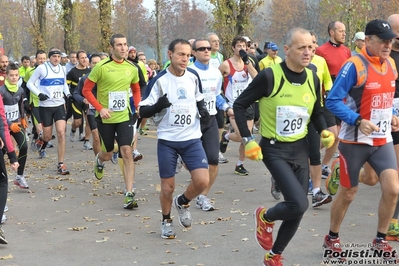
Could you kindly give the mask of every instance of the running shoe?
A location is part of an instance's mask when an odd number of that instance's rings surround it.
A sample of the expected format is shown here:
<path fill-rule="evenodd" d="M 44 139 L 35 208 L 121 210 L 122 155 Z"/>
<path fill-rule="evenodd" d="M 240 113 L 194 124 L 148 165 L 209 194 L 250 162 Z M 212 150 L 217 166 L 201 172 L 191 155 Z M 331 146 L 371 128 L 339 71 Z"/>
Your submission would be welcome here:
<path fill-rule="evenodd" d="M 57 167 L 57 173 L 63 175 L 69 175 L 70 173 L 66 168 L 65 164 L 59 164 Z"/>
<path fill-rule="evenodd" d="M 274 198 L 274 199 L 279 200 L 281 197 L 281 192 L 275 181 L 275 180 L 272 176 L 271 178 L 271 193 Z"/>
<path fill-rule="evenodd" d="M 255 238 L 259 246 L 264 249 L 268 251 L 272 249 L 273 243 L 273 232 L 274 222 L 267 222 L 264 217 L 264 213 L 265 214 L 267 209 L 262 206 L 257 208 L 254 212 L 255 225 L 256 229 L 255 234 Z"/>
<path fill-rule="evenodd" d="M 327 165 L 322 165 L 322 179 L 324 179 L 328 178 L 328 177 L 331 173 L 331 168 Z"/>
<path fill-rule="evenodd" d="M 161 237 L 165 239 L 174 239 L 176 236 L 176 234 L 173 228 L 173 223 L 172 219 L 165 219 L 165 220 L 161 222 Z"/>
<path fill-rule="evenodd" d="M 52 148 L 55 146 L 50 142 L 51 141 L 47 142 L 46 148 Z"/>
<path fill-rule="evenodd" d="M 312 207 L 318 207 L 324 204 L 327 204 L 331 202 L 332 200 L 332 196 L 328 194 L 323 193 L 321 189 L 316 193 L 316 194 L 312 196 Z"/>
<path fill-rule="evenodd" d="M 332 253 L 336 253 L 340 254 L 342 251 L 340 240 L 339 238 L 333 238 L 329 235 L 326 235 L 324 239 L 324 242 L 322 246 L 324 250 L 330 250 L 332 251 L 330 255 L 328 255 L 328 258 L 332 258 L 340 260 L 345 260 L 345 258 L 338 257 L 332 256 Z"/>
<path fill-rule="evenodd" d="M 336 151 L 333 156 L 333 158 L 339 158 L 340 156 L 339 152 L 337 151 Z"/>
<path fill-rule="evenodd" d="M 204 211 L 212 211 L 214 210 L 214 206 L 211 204 L 210 200 L 207 196 L 203 195 L 201 195 L 197 197 L 196 204 L 196 208 L 200 209 Z"/>
<path fill-rule="evenodd" d="M 180 173 L 182 168 L 184 164 L 184 163 L 180 155 L 178 154 L 176 165 L 176 167 L 175 174 L 176 174 Z"/>
<path fill-rule="evenodd" d="M 99 158 L 98 160 L 99 153 L 98 153 L 95 158 L 94 169 L 94 174 L 97 179 L 100 180 L 103 178 L 103 171 L 104 169 L 105 163 L 101 164 L 99 162 Z"/>
<path fill-rule="evenodd" d="M 0 225 L 0 244 L 8 244 L 7 240 L 6 240 L 4 235 L 4 231 Z"/>
<path fill-rule="evenodd" d="M 395 237 L 399 236 L 399 225 L 396 221 L 396 223 L 391 222 L 389 225 L 388 231 L 387 233 L 387 237 L 390 236 L 395 236 Z"/>
<path fill-rule="evenodd" d="M 113 154 L 111 158 L 111 162 L 114 164 L 117 164 L 118 162 L 118 152 L 113 152 Z"/>
<path fill-rule="evenodd" d="M 126 192 L 125 196 L 124 203 L 123 207 L 126 209 L 130 209 L 137 208 L 138 206 L 137 201 L 134 199 L 135 193 L 131 192 Z"/>
<path fill-rule="evenodd" d="M 7 217 L 4 213 L 2 216 L 1 223 L 2 224 L 6 222 L 7 221 Z"/>
<path fill-rule="evenodd" d="M 16 177 L 14 181 L 14 185 L 15 185 L 22 189 L 29 189 L 29 187 L 26 180 L 24 175 L 16 175 Z"/>
<path fill-rule="evenodd" d="M 176 209 L 178 213 L 179 218 L 179 222 L 181 226 L 186 227 L 186 228 L 191 226 L 192 222 L 191 214 L 189 211 L 189 204 L 181 206 L 178 203 L 178 197 L 182 196 L 180 195 L 173 197 L 173 205 Z"/>
<path fill-rule="evenodd" d="M 381 254 L 383 254 L 382 258 L 386 261 L 388 261 L 396 264 L 398 259 L 398 255 L 391 245 L 389 245 L 387 241 L 383 239 L 379 238 L 375 238 L 372 243 L 372 245 L 371 250 L 375 250 L 382 251 Z"/>
<path fill-rule="evenodd" d="M 264 257 L 263 265 L 266 266 L 283 266 L 282 262 L 283 258 L 282 258 L 281 254 L 274 254 L 266 253 Z"/>
<path fill-rule="evenodd" d="M 133 161 L 135 162 L 140 160 L 144 157 L 143 156 L 136 148 L 134 151 L 133 149 Z"/>
<path fill-rule="evenodd" d="M 4 212 L 7 212 L 9 209 L 7 205 L 6 205 L 4 209 Z"/>
<path fill-rule="evenodd" d="M 93 148 L 89 141 L 85 141 L 83 145 L 83 149 L 86 150 L 92 150 Z"/>
<path fill-rule="evenodd" d="M 221 135 L 220 147 L 219 148 L 221 153 L 225 153 L 229 142 L 230 141 L 226 139 L 225 136 L 228 132 L 229 131 L 224 130 Z"/>
<path fill-rule="evenodd" d="M 46 158 L 47 157 L 46 150 L 43 149 L 39 151 L 39 158 L 42 159 Z"/>
<path fill-rule="evenodd" d="M 234 173 L 238 175 L 245 176 L 249 174 L 249 173 L 244 167 L 242 163 L 241 165 L 237 166 L 236 164 L 235 171 Z"/>
<path fill-rule="evenodd" d="M 76 130 L 74 133 L 71 129 L 70 134 L 70 141 L 73 142 L 75 141 L 76 135 Z"/>
<path fill-rule="evenodd" d="M 85 141 L 85 134 L 84 133 L 80 133 L 79 136 L 79 141 Z"/>
<path fill-rule="evenodd" d="M 33 139 L 31 144 L 31 148 L 33 152 L 36 152 L 40 151 L 44 143 L 44 142 L 39 139 Z"/>
<path fill-rule="evenodd" d="M 228 159 L 224 157 L 222 153 L 220 151 L 219 153 L 218 160 L 219 164 L 228 163 Z"/>
<path fill-rule="evenodd" d="M 339 187 L 340 181 L 340 162 L 339 157 L 332 162 L 333 171 L 332 172 L 326 180 L 325 183 L 327 191 L 330 195 L 335 195 L 337 192 Z"/>
<path fill-rule="evenodd" d="M 148 135 L 146 131 L 144 129 L 140 128 L 139 130 L 139 134 L 142 135 Z"/>

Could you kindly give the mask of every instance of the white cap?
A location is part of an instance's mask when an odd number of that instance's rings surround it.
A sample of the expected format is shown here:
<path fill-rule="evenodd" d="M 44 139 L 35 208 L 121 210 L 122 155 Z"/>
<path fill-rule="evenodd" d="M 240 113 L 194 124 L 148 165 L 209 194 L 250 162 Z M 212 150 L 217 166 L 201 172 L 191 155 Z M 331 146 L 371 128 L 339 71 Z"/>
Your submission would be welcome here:
<path fill-rule="evenodd" d="M 358 40 L 365 40 L 365 33 L 363 32 L 358 32 L 354 35 L 353 42 L 354 42 Z"/>
<path fill-rule="evenodd" d="M 251 42 L 250 38 L 246 36 L 242 36 L 246 41 L 247 42 Z"/>

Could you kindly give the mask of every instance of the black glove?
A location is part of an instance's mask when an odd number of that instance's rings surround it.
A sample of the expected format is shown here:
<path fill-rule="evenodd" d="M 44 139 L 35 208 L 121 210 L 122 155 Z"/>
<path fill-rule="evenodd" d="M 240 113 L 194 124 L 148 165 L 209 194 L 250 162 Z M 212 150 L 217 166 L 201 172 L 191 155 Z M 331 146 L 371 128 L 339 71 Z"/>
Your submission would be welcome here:
<path fill-rule="evenodd" d="M 207 109 L 202 109 L 199 111 L 200 117 L 201 115 L 200 120 L 201 126 L 207 126 L 209 124 L 210 120 L 210 115 Z"/>
<path fill-rule="evenodd" d="M 42 93 L 41 92 L 38 96 L 38 97 L 40 101 L 44 101 L 50 98 L 49 97 L 49 96 L 46 95 Z"/>
<path fill-rule="evenodd" d="M 162 111 L 165 108 L 167 108 L 171 106 L 172 105 L 169 101 L 167 97 L 167 96 L 166 92 L 162 97 L 160 97 L 155 105 L 157 109 L 157 113 L 158 112 Z"/>
<path fill-rule="evenodd" d="M 249 63 L 249 58 L 247 53 L 245 52 L 247 51 L 241 50 L 240 49 L 239 54 L 245 65 L 248 65 Z"/>
<path fill-rule="evenodd" d="M 76 101 L 75 100 L 73 96 L 71 95 L 73 94 L 69 94 L 65 97 L 67 97 L 68 102 L 72 103 Z"/>

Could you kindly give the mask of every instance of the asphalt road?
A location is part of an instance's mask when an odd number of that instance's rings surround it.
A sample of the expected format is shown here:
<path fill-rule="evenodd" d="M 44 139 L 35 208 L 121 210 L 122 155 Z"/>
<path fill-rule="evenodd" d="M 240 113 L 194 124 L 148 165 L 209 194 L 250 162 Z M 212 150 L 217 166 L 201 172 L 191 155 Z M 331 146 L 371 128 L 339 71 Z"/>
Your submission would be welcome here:
<path fill-rule="evenodd" d="M 27 181 L 31 189 L 22 190 L 12 184 L 16 172 L 9 172 L 8 220 L 3 226 L 9 245 L 0 245 L 0 265 L 14 266 L 93 265 L 184 265 L 195 266 L 230 265 L 234 266 L 247 265 L 262 265 L 264 252 L 255 242 L 253 212 L 257 206 L 273 206 L 276 202 L 270 194 L 270 174 L 261 162 L 246 161 L 245 166 L 250 172 L 249 176 L 238 176 L 234 174 L 234 165 L 238 157 L 238 143 L 230 143 L 226 155 L 230 162 L 220 166 L 218 177 L 209 195 L 215 202 L 216 211 L 204 212 L 195 208 L 195 202 L 190 209 L 193 219 L 193 226 L 189 229 L 180 228 L 176 216 L 175 223 L 176 239 L 170 240 L 160 238 L 160 227 L 161 215 L 158 197 L 159 183 L 156 150 L 156 138 L 155 127 L 150 127 L 149 135 L 140 137 L 139 150 L 144 154 L 144 158 L 136 164 L 136 193 L 139 200 L 139 208 L 134 210 L 123 210 L 123 196 L 124 184 L 117 166 L 107 161 L 103 180 L 97 181 L 93 174 L 94 152 L 82 150 L 82 142 L 70 142 L 68 136 L 65 162 L 71 174 L 67 176 L 61 176 L 56 174 L 56 148 L 48 149 L 48 158 L 38 159 L 37 155 L 30 151 L 26 169 Z M 330 204 L 315 209 L 310 207 L 303 218 L 300 228 L 283 254 L 285 265 L 322 265 L 322 244 L 324 235 L 328 233 Z M 343 245 L 352 243 L 358 246 L 353 249 L 361 250 L 360 245 L 370 243 L 375 236 L 377 223 L 377 209 L 381 192 L 379 185 L 368 187 L 361 184 L 357 197 L 351 206 L 342 225 L 340 235 Z M 176 193 L 182 193 L 190 180 L 189 174 L 184 168 L 176 178 Z M 399 249 L 399 242 L 393 242 L 394 248 Z M 177 215 L 176 210 L 172 209 L 172 215 Z"/>

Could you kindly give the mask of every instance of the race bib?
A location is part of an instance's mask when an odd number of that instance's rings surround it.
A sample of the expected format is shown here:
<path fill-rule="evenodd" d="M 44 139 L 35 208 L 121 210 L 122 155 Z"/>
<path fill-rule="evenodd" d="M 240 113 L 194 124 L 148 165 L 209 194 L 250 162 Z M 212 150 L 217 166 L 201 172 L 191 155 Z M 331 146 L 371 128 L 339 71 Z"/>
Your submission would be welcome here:
<path fill-rule="evenodd" d="M 194 107 L 190 104 L 174 104 L 170 107 L 170 111 L 168 123 L 170 126 L 177 127 L 186 127 L 191 125 L 194 121 L 196 113 L 196 107 Z"/>
<path fill-rule="evenodd" d="M 277 106 L 276 111 L 276 133 L 281 136 L 286 137 L 296 135 L 304 132 L 308 122 L 309 116 L 308 111 L 307 113 L 308 108 L 304 107 L 292 106 Z"/>
<path fill-rule="evenodd" d="M 236 83 L 232 83 L 232 89 L 233 101 L 235 101 L 238 97 L 246 88 L 248 83 L 246 82 L 238 82 Z"/>
<path fill-rule="evenodd" d="M 371 110 L 370 121 L 380 128 L 379 132 L 374 131 L 368 136 L 371 138 L 386 138 L 391 132 L 392 108 L 387 108 L 385 109 L 373 109 Z"/>
<path fill-rule="evenodd" d="M 215 105 L 216 104 L 214 94 L 211 90 L 210 92 L 207 92 L 203 93 L 204 97 L 204 102 L 205 106 L 209 112 L 210 112 L 216 108 Z"/>
<path fill-rule="evenodd" d="M 127 93 L 125 92 L 109 92 L 109 104 L 108 109 L 112 110 L 113 111 L 122 111 L 126 109 L 127 107 L 128 102 L 127 101 Z"/>
<path fill-rule="evenodd" d="M 398 116 L 399 118 L 399 98 L 394 98 L 393 101 L 393 115 Z"/>
<path fill-rule="evenodd" d="M 50 99 L 61 99 L 63 96 L 63 92 L 62 87 L 58 86 L 49 86 L 48 89 L 50 93 Z"/>
<path fill-rule="evenodd" d="M 4 105 L 5 109 L 5 115 L 7 120 L 10 121 L 14 121 L 18 119 L 19 119 L 19 113 L 18 102 L 17 104 L 11 105 Z"/>

